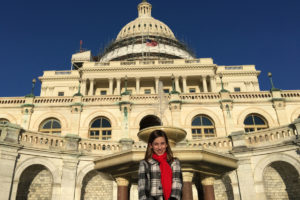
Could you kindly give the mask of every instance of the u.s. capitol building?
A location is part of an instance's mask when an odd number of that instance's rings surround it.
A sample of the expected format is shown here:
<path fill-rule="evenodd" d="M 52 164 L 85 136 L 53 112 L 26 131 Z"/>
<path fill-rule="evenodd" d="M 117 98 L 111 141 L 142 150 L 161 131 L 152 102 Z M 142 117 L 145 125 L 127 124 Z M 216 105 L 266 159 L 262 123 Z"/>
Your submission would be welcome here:
<path fill-rule="evenodd" d="M 137 200 L 137 173 L 139 160 L 143 159 L 146 144 L 138 134 L 154 126 L 171 131 L 172 149 L 181 162 L 184 182 L 183 200 L 201 199 L 232 200 L 265 200 L 300 199 L 300 144 L 298 136 L 300 129 L 300 90 L 279 90 L 272 85 L 271 91 L 260 91 L 258 79 L 260 72 L 254 65 L 222 66 L 215 64 L 212 58 L 196 58 L 186 45 L 176 39 L 171 29 L 164 23 L 151 16 L 152 5 L 144 0 L 138 6 L 138 17 L 123 27 L 116 38 L 100 55 L 94 56 L 90 51 L 84 50 L 72 55 L 73 70 L 63 71 L 45 71 L 39 78 L 41 85 L 40 96 L 28 95 L 24 97 L 5 97 L 0 99 L 0 199 L 35 200 L 86 200 L 91 199 L 116 200 Z M 178 131 L 186 137 L 176 135 Z"/>

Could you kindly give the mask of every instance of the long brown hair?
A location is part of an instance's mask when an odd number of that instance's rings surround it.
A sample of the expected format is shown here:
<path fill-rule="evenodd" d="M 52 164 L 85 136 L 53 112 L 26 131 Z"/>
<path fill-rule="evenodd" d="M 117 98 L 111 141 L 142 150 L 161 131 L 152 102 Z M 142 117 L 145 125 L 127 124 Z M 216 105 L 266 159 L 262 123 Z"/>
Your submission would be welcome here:
<path fill-rule="evenodd" d="M 167 155 L 167 161 L 169 162 L 173 162 L 174 159 L 172 150 L 171 149 L 168 140 L 168 138 L 165 132 L 161 130 L 154 130 L 150 135 L 148 141 L 147 149 L 145 155 L 145 161 L 147 161 L 151 158 L 152 158 L 153 151 L 151 147 L 150 147 L 155 139 L 159 137 L 164 137 L 167 145 L 166 151 Z"/>

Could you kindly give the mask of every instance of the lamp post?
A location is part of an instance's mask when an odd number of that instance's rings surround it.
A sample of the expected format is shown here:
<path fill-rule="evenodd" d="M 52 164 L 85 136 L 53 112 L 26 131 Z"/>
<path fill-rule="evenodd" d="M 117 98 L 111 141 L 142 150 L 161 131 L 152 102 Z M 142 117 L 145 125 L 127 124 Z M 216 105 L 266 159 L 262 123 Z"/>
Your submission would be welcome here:
<path fill-rule="evenodd" d="M 75 95 L 74 93 L 74 96 L 83 96 L 80 91 L 81 89 L 82 74 L 82 71 L 79 69 L 78 68 L 79 78 L 79 82 L 78 91 Z"/>
<path fill-rule="evenodd" d="M 129 91 L 127 89 L 128 82 L 128 78 L 126 74 L 124 82 L 125 91 L 122 93 L 121 92 L 121 96 L 126 95 L 130 95 Z"/>
<path fill-rule="evenodd" d="M 28 97 L 35 97 L 34 93 L 35 83 L 36 85 L 36 80 L 34 77 L 32 80 L 32 86 L 31 93 L 25 96 Z"/>
<path fill-rule="evenodd" d="M 224 89 L 223 79 L 222 81 L 223 76 L 224 75 L 220 74 L 219 75 L 221 82 L 221 91 L 219 92 L 230 92 L 228 90 Z"/>
<path fill-rule="evenodd" d="M 272 78 L 272 73 L 270 72 L 268 72 L 268 76 L 270 80 L 271 86 L 271 91 L 280 91 L 280 89 L 274 87 L 274 84 Z"/>

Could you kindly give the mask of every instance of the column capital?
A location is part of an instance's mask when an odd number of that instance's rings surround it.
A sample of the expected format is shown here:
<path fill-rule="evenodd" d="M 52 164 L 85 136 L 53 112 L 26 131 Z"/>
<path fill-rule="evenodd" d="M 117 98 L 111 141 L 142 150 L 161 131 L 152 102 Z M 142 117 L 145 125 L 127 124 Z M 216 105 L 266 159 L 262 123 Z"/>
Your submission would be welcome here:
<path fill-rule="evenodd" d="M 183 182 L 192 182 L 193 177 L 194 175 L 194 173 L 190 172 L 182 172 L 183 180 Z"/>
<path fill-rule="evenodd" d="M 215 178 L 211 177 L 207 177 L 201 180 L 202 185 L 206 186 L 213 185 L 214 184 Z"/>
<path fill-rule="evenodd" d="M 117 177 L 116 180 L 118 186 L 128 186 L 129 184 L 129 180 L 127 178 L 121 177 Z"/>

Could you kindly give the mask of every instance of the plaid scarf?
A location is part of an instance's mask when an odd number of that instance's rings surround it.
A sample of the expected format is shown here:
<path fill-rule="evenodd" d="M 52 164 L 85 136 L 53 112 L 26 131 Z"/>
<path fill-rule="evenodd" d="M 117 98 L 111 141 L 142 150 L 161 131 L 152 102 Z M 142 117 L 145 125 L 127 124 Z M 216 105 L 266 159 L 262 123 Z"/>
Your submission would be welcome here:
<path fill-rule="evenodd" d="M 166 151 L 163 155 L 159 156 L 155 154 L 152 155 L 152 158 L 156 160 L 160 163 L 161 179 L 162 188 L 163 188 L 164 199 L 168 200 L 170 198 L 172 187 L 172 170 L 170 166 L 167 161 L 167 154 Z"/>

